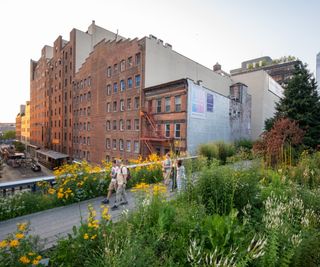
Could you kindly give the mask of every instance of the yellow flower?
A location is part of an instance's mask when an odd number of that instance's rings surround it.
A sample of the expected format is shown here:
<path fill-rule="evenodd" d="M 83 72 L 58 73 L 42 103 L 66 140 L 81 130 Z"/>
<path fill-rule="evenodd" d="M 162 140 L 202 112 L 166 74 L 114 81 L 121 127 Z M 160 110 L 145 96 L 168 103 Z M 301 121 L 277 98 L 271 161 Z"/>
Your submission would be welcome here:
<path fill-rule="evenodd" d="M 31 256 L 35 255 L 35 253 L 31 252 L 29 252 L 28 255 Z"/>
<path fill-rule="evenodd" d="M 19 246 L 19 241 L 15 239 L 13 240 L 11 240 L 9 245 L 11 246 L 9 247 L 15 247 Z"/>
<path fill-rule="evenodd" d="M 56 191 L 56 190 L 52 188 L 51 187 L 48 191 L 49 194 L 53 195 Z"/>
<path fill-rule="evenodd" d="M 92 236 L 91 239 L 92 240 L 93 240 L 98 236 L 96 234 Z"/>
<path fill-rule="evenodd" d="M 64 194 L 59 192 L 58 192 L 57 196 L 59 200 L 60 199 L 63 198 Z"/>
<path fill-rule="evenodd" d="M 36 260 L 39 260 L 39 262 L 42 258 L 41 254 L 40 256 L 39 254 L 36 258 Z"/>
<path fill-rule="evenodd" d="M 18 223 L 17 226 L 19 231 L 25 231 L 27 227 L 27 223 Z"/>
<path fill-rule="evenodd" d="M 8 244 L 6 240 L 4 240 L 0 242 L 0 248 L 3 248 L 7 246 Z"/>
<path fill-rule="evenodd" d="M 32 261 L 33 266 L 34 265 L 38 265 L 39 264 L 39 260 L 36 260 L 36 259 Z"/>
<path fill-rule="evenodd" d="M 17 239 L 21 239 L 24 238 L 24 234 L 20 233 L 18 233 L 15 235 Z"/>
<path fill-rule="evenodd" d="M 23 257 L 20 257 L 19 261 L 24 264 L 26 264 L 30 263 L 30 259 L 25 256 L 21 256 Z"/>
<path fill-rule="evenodd" d="M 85 233 L 83 237 L 86 241 L 89 237 L 87 233 Z"/>

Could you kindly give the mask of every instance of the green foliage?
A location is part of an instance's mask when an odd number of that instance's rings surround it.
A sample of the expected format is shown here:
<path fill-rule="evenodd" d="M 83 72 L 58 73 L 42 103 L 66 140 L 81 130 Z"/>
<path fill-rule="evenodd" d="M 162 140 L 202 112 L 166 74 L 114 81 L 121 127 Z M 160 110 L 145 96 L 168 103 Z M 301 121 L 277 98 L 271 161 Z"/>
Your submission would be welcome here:
<path fill-rule="evenodd" d="M 13 130 L 8 130 L 10 131 L 5 131 L 1 137 L 0 138 L 1 140 L 5 140 L 14 139 L 16 138 L 16 132 Z"/>
<path fill-rule="evenodd" d="M 198 150 L 200 155 L 205 157 L 210 161 L 213 159 L 218 159 L 223 164 L 227 163 L 226 162 L 227 158 L 233 156 L 235 152 L 235 148 L 233 144 L 229 144 L 222 142 L 214 142 L 216 143 L 212 143 L 204 144 L 200 145 Z"/>
<path fill-rule="evenodd" d="M 285 117 L 298 122 L 300 128 L 302 128 L 305 132 L 303 144 L 311 148 L 316 148 L 319 143 L 320 129 L 320 101 L 315 80 L 305 65 L 304 65 L 299 61 L 295 66 L 293 78 L 289 82 L 284 92 L 284 96 L 276 106 L 275 120 L 282 117 Z M 272 118 L 266 122 L 269 128 L 272 122 Z"/>
<path fill-rule="evenodd" d="M 14 141 L 16 142 L 13 142 L 14 147 L 15 145 L 15 150 L 18 152 L 24 152 L 25 150 L 25 145 L 22 143 L 18 141 Z"/>
<path fill-rule="evenodd" d="M 245 149 L 250 150 L 253 148 L 253 141 L 248 139 L 239 139 L 234 142 L 235 148 L 237 150 L 241 149 L 241 148 Z"/>

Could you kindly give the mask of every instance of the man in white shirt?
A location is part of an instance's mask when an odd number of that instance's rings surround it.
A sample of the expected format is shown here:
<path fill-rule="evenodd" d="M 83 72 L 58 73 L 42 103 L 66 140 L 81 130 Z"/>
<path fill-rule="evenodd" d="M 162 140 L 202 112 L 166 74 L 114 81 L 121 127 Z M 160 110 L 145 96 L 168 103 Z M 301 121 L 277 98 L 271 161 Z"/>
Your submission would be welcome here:
<path fill-rule="evenodd" d="M 126 167 L 125 166 L 121 164 L 121 160 L 117 160 L 116 167 L 116 176 L 117 184 L 116 197 L 116 201 L 114 205 L 111 209 L 113 210 L 117 209 L 119 205 L 124 205 L 128 204 L 128 203 L 125 190 L 126 189 L 127 177 L 128 172 Z"/>
<path fill-rule="evenodd" d="M 109 185 L 108 190 L 107 198 L 102 201 L 103 204 L 109 204 L 109 201 L 111 197 L 113 190 L 117 191 L 115 190 L 117 189 L 116 172 L 117 167 L 116 164 L 116 160 L 113 160 L 112 162 L 112 166 L 110 174 L 111 180 Z"/>

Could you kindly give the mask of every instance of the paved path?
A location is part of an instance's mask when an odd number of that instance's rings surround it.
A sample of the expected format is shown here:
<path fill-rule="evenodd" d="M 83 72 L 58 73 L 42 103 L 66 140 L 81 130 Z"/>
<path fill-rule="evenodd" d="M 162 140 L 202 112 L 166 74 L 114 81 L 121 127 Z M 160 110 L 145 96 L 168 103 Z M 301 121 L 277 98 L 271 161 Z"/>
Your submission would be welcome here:
<path fill-rule="evenodd" d="M 39 236 L 45 242 L 45 249 L 53 246 L 60 237 L 63 237 L 72 232 L 72 226 L 80 226 L 81 220 L 86 221 L 88 215 L 88 211 L 87 207 L 90 202 L 97 212 L 97 219 L 101 218 L 100 210 L 101 202 L 104 198 L 100 197 L 96 198 L 62 207 L 55 208 L 15 218 L 0 222 L 0 240 L 6 239 L 6 235 L 15 231 L 17 223 L 25 222 L 29 222 L 31 230 L 30 234 Z M 132 210 L 135 205 L 135 200 L 131 193 L 132 192 L 127 191 L 128 205 L 120 206 L 118 210 L 113 211 L 109 210 L 113 221 L 117 221 L 119 218 L 123 210 L 127 209 Z M 111 199 L 110 203 L 113 204 L 115 195 Z"/>

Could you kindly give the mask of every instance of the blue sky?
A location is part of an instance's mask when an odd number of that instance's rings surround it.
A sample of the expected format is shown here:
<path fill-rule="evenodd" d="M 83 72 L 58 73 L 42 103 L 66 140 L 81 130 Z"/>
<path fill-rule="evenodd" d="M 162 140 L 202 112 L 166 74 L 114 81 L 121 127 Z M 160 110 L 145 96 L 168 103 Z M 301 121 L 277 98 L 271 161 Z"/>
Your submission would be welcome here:
<path fill-rule="evenodd" d="M 85 31 L 93 19 L 98 25 L 113 31 L 119 30 L 120 35 L 131 38 L 144 36 L 152 34 L 173 45 L 174 50 L 210 68 L 218 61 L 225 71 L 239 67 L 242 61 L 266 55 L 276 58 L 288 55 L 296 56 L 308 64 L 311 71 L 315 71 L 316 54 L 320 51 L 320 1 L 312 0 L 301 1 L 293 0 L 270 0 L 266 1 L 258 0 L 225 0 L 221 1 L 197 0 L 137 0 L 115 1 L 103 0 L 79 1 L 15 0 L 1 0 L 0 5 L 1 16 L 0 21 L 2 27 L 1 31 L 0 54 L 2 60 L 1 69 L 1 89 L 0 122 L 12 122 L 19 111 L 19 105 L 29 100 L 29 61 L 40 57 L 41 48 L 46 44 L 51 45 L 58 35 L 62 35 L 65 39 L 69 39 L 69 33 L 73 27 Z"/>

